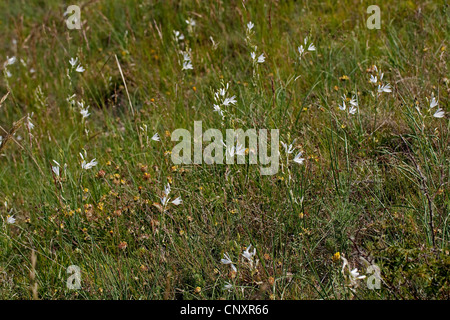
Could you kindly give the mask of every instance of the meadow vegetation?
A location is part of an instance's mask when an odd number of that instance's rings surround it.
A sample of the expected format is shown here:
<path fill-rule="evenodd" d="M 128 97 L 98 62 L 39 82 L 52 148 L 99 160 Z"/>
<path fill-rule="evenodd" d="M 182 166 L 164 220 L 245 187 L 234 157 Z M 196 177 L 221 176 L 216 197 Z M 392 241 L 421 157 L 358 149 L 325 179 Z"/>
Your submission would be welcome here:
<path fill-rule="evenodd" d="M 381 30 L 366 28 L 368 1 L 351 0 L 295 1 L 155 1 L 143 0 L 79 1 L 82 29 L 67 29 L 64 14 L 69 1 L 12 0 L 0 2 L 0 137 L 0 299 L 450 299 L 449 215 L 450 211 L 449 82 L 448 49 L 450 17 L 447 1 L 378 1 L 381 11 Z M 276 175 L 261 175 L 259 164 L 207 164 L 175 165 L 171 159 L 171 133 L 180 127 L 192 131 L 194 121 L 202 121 L 204 129 L 269 129 L 280 129 L 280 167 Z M 81 269 L 81 289 L 67 289 L 67 268 L 73 264 Z M 373 264 L 380 268 L 380 289 L 370 289 L 367 284 Z"/>

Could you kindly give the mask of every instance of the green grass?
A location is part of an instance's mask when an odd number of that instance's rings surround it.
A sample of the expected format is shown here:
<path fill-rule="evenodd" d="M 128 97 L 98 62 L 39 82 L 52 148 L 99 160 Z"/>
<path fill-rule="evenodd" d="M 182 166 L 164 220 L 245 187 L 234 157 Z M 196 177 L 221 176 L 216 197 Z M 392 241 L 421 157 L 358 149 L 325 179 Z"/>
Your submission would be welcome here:
<path fill-rule="evenodd" d="M 0 108 L 0 204 L 0 299 L 259 299 L 448 299 L 450 295 L 449 217 L 450 211 L 449 86 L 448 53 L 449 17 L 447 1 L 385 1 L 381 2 L 381 30 L 366 28 L 368 1 L 124 1 L 80 1 L 82 30 L 67 30 L 63 15 L 68 2 L 11 0 L 0 3 L 0 32 L 1 59 L 0 98 L 10 92 Z M 175 144 L 169 134 L 179 127 L 193 131 L 193 122 L 201 120 L 205 129 L 280 129 L 280 139 L 303 151 L 304 165 L 291 162 L 280 145 L 280 171 L 274 176 L 262 176 L 257 165 L 174 165 L 169 154 Z M 370 290 L 363 279 L 351 290 L 347 272 L 341 273 L 343 260 L 334 258 L 337 252 L 362 274 L 367 272 L 366 260 L 381 268 L 381 289 Z M 213 110 L 214 92 L 226 84 L 238 103 L 227 108 L 225 120 Z M 171 198 L 180 196 L 184 202 L 162 213 L 156 205 L 167 182 L 172 186 Z M 377 87 L 369 82 L 371 65 L 384 73 L 383 83 L 391 83 L 392 93 L 377 94 Z M 81 267 L 81 290 L 71 290 L 66 287 L 69 265 Z M 339 109 L 343 96 L 358 96 L 358 112 L 352 115 Z M 193 70 L 182 70 L 179 50 L 192 49 Z M 241 254 L 251 243 L 256 249 L 257 268 L 253 270 Z M 436 119 L 427 111 L 433 93 L 446 115 Z M 317 48 L 300 59 L 297 48 L 307 37 Z M 78 107 L 66 99 L 75 94 L 75 101 L 84 101 L 92 115 L 83 120 Z M 86 150 L 88 161 L 96 157 L 98 166 L 83 171 L 79 154 Z M 256 44 L 258 55 L 264 53 L 267 61 L 254 67 L 249 56 Z M 77 57 L 86 70 L 67 74 L 71 57 Z M 220 261 L 226 252 L 237 266 L 237 273 Z M 53 159 L 62 165 L 60 178 L 52 174 Z M 172 30 L 182 31 L 186 39 L 175 43 Z M 254 22 L 253 34 L 246 40 L 247 22 Z M 196 28 L 190 33 L 185 19 L 195 19 Z M 6 57 L 17 56 L 17 62 L 5 68 Z M 145 141 L 158 131 L 162 141 Z M 126 91 L 115 56 L 121 65 L 129 95 Z M 15 224 L 6 223 L 7 215 L 14 215 Z M 36 127 L 30 130 L 27 125 L 26 115 Z M 229 291 L 222 289 L 227 282 L 235 287 Z M 37 260 L 33 263 L 31 257 L 34 250 Z M 17 130 L 7 139 L 7 131 Z"/>

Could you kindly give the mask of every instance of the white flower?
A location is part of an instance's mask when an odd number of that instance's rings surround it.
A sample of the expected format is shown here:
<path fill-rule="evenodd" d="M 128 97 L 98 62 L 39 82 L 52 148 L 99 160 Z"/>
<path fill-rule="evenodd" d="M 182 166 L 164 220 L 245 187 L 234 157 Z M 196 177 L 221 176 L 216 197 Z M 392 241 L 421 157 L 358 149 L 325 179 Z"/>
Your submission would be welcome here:
<path fill-rule="evenodd" d="M 247 29 L 249 32 L 253 29 L 254 25 L 251 21 L 247 23 Z"/>
<path fill-rule="evenodd" d="M 98 164 L 95 158 L 94 159 L 87 163 L 84 158 L 82 154 L 81 153 L 79 154 L 82 159 L 82 164 L 81 162 L 82 169 L 87 170 L 89 170 L 90 169 Z"/>
<path fill-rule="evenodd" d="M 256 248 L 253 249 L 253 252 L 250 252 L 251 245 L 251 243 L 243 253 L 242 252 L 243 257 L 247 259 L 249 263 L 251 269 L 256 269 L 256 268 L 258 264 L 258 260 L 256 260 L 256 264 L 254 264 L 254 259 L 253 261 L 255 254 L 256 256 Z"/>
<path fill-rule="evenodd" d="M 227 87 L 225 88 L 220 88 L 217 93 L 222 96 L 225 96 L 229 85 L 227 82 Z"/>
<path fill-rule="evenodd" d="M 227 290 L 228 292 L 232 291 L 230 290 L 233 289 L 234 286 L 230 283 L 228 282 L 224 282 L 226 283 L 223 288 L 223 290 Z"/>
<path fill-rule="evenodd" d="M 298 51 L 300 55 L 300 59 L 301 57 L 302 55 L 303 57 L 303 54 L 305 51 L 304 47 L 302 46 L 304 45 L 301 45 L 298 47 Z"/>
<path fill-rule="evenodd" d="M 254 63 L 263 63 L 265 60 L 264 53 L 263 53 L 256 58 L 256 52 L 251 52 L 251 57 Z"/>
<path fill-rule="evenodd" d="M 52 166 L 52 170 L 56 176 L 60 176 L 60 168 L 57 166 Z"/>
<path fill-rule="evenodd" d="M 214 112 L 218 112 L 222 117 L 223 115 L 223 113 L 220 107 L 216 104 L 212 105 L 214 106 Z"/>
<path fill-rule="evenodd" d="M 316 49 L 316 47 L 311 43 L 308 48 L 308 51 L 315 51 Z"/>
<path fill-rule="evenodd" d="M 86 170 L 88 170 L 97 165 L 97 162 L 95 158 L 92 160 L 88 163 L 87 163 L 83 160 L 82 164 L 82 168 Z"/>
<path fill-rule="evenodd" d="M 346 109 L 346 105 L 344 100 L 342 103 L 342 105 L 339 105 L 339 109 L 343 111 Z"/>
<path fill-rule="evenodd" d="M 347 260 L 347 259 L 342 256 L 341 257 L 342 261 L 343 259 L 343 265 L 341 271 L 344 276 L 346 276 L 346 274 L 344 272 L 346 266 L 348 270 L 348 274 L 347 278 L 349 281 L 350 282 L 349 285 L 353 287 L 357 287 L 358 285 L 357 281 L 355 280 L 360 280 L 366 278 L 366 276 L 360 276 L 359 272 L 358 272 L 357 268 L 351 269 L 350 265 Z"/>
<path fill-rule="evenodd" d="M 52 170 L 56 176 L 60 176 L 60 164 L 54 160 L 52 161 L 58 166 L 52 166 Z"/>
<path fill-rule="evenodd" d="M 186 61 L 183 62 L 183 65 L 182 70 L 188 70 L 193 69 L 193 65 L 192 65 L 191 61 L 186 60 Z"/>
<path fill-rule="evenodd" d="M 231 156 L 229 157 L 234 157 L 234 155 L 245 155 L 245 149 L 242 145 L 238 144 L 236 145 L 238 146 L 231 146 L 227 147 L 226 152 Z"/>
<path fill-rule="evenodd" d="M 185 20 L 188 25 L 192 27 L 195 27 L 196 23 L 193 19 L 189 18 L 190 19 Z"/>
<path fill-rule="evenodd" d="M 186 61 L 191 61 L 190 52 L 191 51 L 181 51 L 181 53 L 183 56 L 183 60 Z"/>
<path fill-rule="evenodd" d="M 378 80 L 377 81 L 377 76 L 371 75 L 370 76 L 370 80 L 369 80 L 372 84 L 376 84 Z"/>
<path fill-rule="evenodd" d="M 166 196 L 164 196 L 161 198 L 160 199 L 161 204 L 165 207 L 168 203 L 170 200 L 171 199 Z"/>
<path fill-rule="evenodd" d="M 7 77 L 9 78 L 13 76 L 12 75 L 10 71 L 5 68 L 5 72 Z"/>
<path fill-rule="evenodd" d="M 161 204 L 164 206 L 162 207 L 166 207 L 170 200 L 170 198 L 168 197 L 171 191 L 171 188 L 169 183 L 167 183 L 164 189 L 163 193 L 163 197 L 161 199 L 160 197 Z M 181 198 L 176 198 L 173 203 L 177 205 L 181 203 Z"/>
<path fill-rule="evenodd" d="M 70 65 L 73 67 L 75 67 L 76 63 L 77 65 L 78 59 L 79 58 L 71 58 L 69 61 Z"/>
<path fill-rule="evenodd" d="M 354 268 L 354 269 L 350 271 L 350 275 L 354 280 L 358 280 L 366 278 L 366 276 L 360 276 L 358 271 L 357 268 Z"/>
<path fill-rule="evenodd" d="M 232 262 L 227 253 L 224 253 L 224 257 L 225 258 L 221 259 L 221 263 L 227 265 L 229 264 L 235 273 L 236 271 L 237 273 L 237 269 Z"/>
<path fill-rule="evenodd" d="M 179 205 L 182 203 L 182 199 L 179 197 L 178 197 L 172 201 L 173 204 L 178 206 Z"/>
<path fill-rule="evenodd" d="M 171 190 L 171 187 L 169 183 L 167 183 L 164 189 L 163 193 L 167 196 L 168 196 Z"/>
<path fill-rule="evenodd" d="M 238 143 L 237 142 L 236 149 L 236 154 L 239 155 L 245 155 L 245 148 L 241 145 Z"/>
<path fill-rule="evenodd" d="M 438 104 L 438 103 L 433 95 L 431 100 L 429 109 L 431 109 L 437 106 Z"/>
<path fill-rule="evenodd" d="M 155 141 L 160 141 L 160 138 L 158 133 L 155 133 L 152 137 L 151 139 Z"/>
<path fill-rule="evenodd" d="M 445 114 L 443 110 L 444 109 L 438 108 L 436 112 L 433 115 L 433 117 L 437 118 L 441 118 L 444 117 Z"/>
<path fill-rule="evenodd" d="M 356 96 L 353 96 L 352 99 L 350 99 L 349 103 L 353 106 L 357 107 L 358 105 L 358 103 L 356 99 Z"/>
<path fill-rule="evenodd" d="M 227 106 L 231 104 L 233 105 L 236 104 L 237 100 L 236 102 L 236 98 L 237 97 L 233 96 L 229 98 L 227 98 L 225 99 L 222 104 L 225 106 Z"/>
<path fill-rule="evenodd" d="M 378 88 L 378 92 L 380 93 L 385 92 L 390 93 L 388 92 L 392 92 L 392 90 L 390 86 L 390 84 L 385 84 L 387 85 L 379 85 Z"/>
<path fill-rule="evenodd" d="M 265 60 L 264 53 L 260 55 L 257 60 L 258 63 L 263 63 Z"/>
<path fill-rule="evenodd" d="M 27 117 L 27 123 L 28 127 L 30 130 L 34 129 L 35 126 L 34 125 L 31 121 L 31 118 L 29 114 Z"/>
<path fill-rule="evenodd" d="M 299 164 L 303 164 L 303 163 L 305 159 L 300 157 L 302 156 L 302 152 L 300 152 L 294 157 L 293 161 Z"/>
<path fill-rule="evenodd" d="M 295 148 L 293 148 L 293 144 L 290 144 L 289 146 L 285 143 L 281 141 L 281 143 L 284 148 L 286 153 L 289 154 L 293 153 L 293 152 Z"/>
<path fill-rule="evenodd" d="M 8 57 L 7 56 L 7 61 L 5 62 L 5 66 L 11 65 L 15 63 L 17 60 L 15 56 L 14 56 L 10 58 Z"/>
<path fill-rule="evenodd" d="M 4 136 L 0 136 L 0 147 L 2 145 L 3 137 Z"/>
<path fill-rule="evenodd" d="M 79 64 L 76 69 L 76 73 L 77 72 L 81 73 L 85 71 L 84 67 L 81 66 L 81 64 Z"/>
<path fill-rule="evenodd" d="M 15 220 L 14 216 L 9 216 L 8 214 L 7 219 L 7 223 L 9 224 L 13 224 L 16 222 L 16 218 Z"/>
<path fill-rule="evenodd" d="M 352 105 L 349 109 L 349 114 L 353 114 L 352 115 L 356 113 L 357 109 L 356 107 Z"/>
<path fill-rule="evenodd" d="M 174 36 L 176 41 L 179 41 L 184 39 L 184 35 L 178 31 L 174 30 L 173 29 Z"/>
<path fill-rule="evenodd" d="M 251 247 L 251 243 L 247 248 L 242 254 L 247 260 L 252 261 L 253 261 L 253 257 L 255 256 L 256 252 L 256 248 L 254 248 L 253 252 L 251 252 L 249 251 Z"/>
<path fill-rule="evenodd" d="M 89 106 L 85 107 L 87 108 L 81 107 L 80 111 L 80 115 L 81 114 L 83 119 L 88 117 L 90 114 L 88 110 L 89 108 Z"/>

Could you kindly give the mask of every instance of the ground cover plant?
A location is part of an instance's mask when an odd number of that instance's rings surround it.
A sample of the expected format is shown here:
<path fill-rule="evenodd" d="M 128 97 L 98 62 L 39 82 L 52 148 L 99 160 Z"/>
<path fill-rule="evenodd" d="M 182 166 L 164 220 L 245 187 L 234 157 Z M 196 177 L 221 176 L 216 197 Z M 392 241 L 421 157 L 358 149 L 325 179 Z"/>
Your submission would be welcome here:
<path fill-rule="evenodd" d="M 449 215 L 450 211 L 449 82 L 448 58 L 449 10 L 447 1 L 263 1 L 148 1 L 122 0 L 100 1 L 13 0 L 0 2 L 0 299 L 448 299 L 450 295 Z M 174 130 L 194 131 L 194 121 L 202 121 L 203 132 L 213 127 L 225 134 L 227 129 L 278 129 L 280 142 L 272 156 L 280 156 L 276 173 L 262 176 L 261 166 L 248 163 L 253 150 L 245 144 L 224 141 L 224 154 L 246 157 L 245 163 L 173 163 Z M 367 7 L 377 4 L 380 10 L 380 28 L 369 28 Z M 77 21 L 67 7 L 77 4 L 81 15 Z M 80 29 L 70 28 L 67 21 L 80 24 Z"/>

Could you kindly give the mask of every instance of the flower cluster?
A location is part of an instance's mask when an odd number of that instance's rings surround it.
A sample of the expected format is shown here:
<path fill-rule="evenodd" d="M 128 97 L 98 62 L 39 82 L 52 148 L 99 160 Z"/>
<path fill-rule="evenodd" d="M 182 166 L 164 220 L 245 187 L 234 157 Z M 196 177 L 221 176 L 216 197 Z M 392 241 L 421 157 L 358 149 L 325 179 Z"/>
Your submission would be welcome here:
<path fill-rule="evenodd" d="M 235 96 L 234 95 L 230 97 L 228 94 L 229 84 L 228 82 L 225 87 L 224 83 L 221 88 L 215 92 L 213 97 L 214 101 L 213 108 L 214 106 L 214 111 L 219 113 L 222 117 L 224 120 L 225 115 L 225 111 L 222 107 L 227 107 L 231 105 L 235 105 L 237 101 Z"/>
<path fill-rule="evenodd" d="M 299 56 L 299 60 L 303 60 L 301 59 L 309 52 L 315 51 L 316 49 L 316 48 L 313 43 L 308 43 L 308 37 L 305 37 L 304 42 L 304 44 L 299 46 L 298 49 Z"/>

